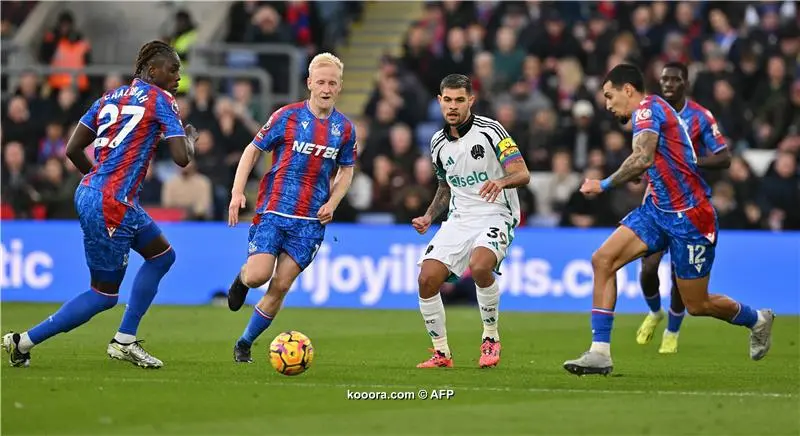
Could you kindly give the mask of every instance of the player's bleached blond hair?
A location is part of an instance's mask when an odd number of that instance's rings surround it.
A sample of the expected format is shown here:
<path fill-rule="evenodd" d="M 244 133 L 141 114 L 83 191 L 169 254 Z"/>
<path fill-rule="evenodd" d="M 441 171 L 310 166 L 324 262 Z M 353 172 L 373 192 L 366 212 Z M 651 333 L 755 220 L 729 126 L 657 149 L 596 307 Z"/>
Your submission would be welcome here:
<path fill-rule="evenodd" d="M 340 70 L 340 76 L 342 76 L 344 67 L 343 63 L 338 57 L 328 52 L 318 54 L 314 57 L 310 63 L 308 68 L 309 76 L 312 74 L 312 70 L 320 66 L 326 65 L 330 65 L 334 66 Z"/>

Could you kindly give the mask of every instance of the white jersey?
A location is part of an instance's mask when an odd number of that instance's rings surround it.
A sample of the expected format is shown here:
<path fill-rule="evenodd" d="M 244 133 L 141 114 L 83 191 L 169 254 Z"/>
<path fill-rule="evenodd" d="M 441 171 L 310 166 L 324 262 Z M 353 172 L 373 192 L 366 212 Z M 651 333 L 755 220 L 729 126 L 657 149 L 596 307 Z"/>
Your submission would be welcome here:
<path fill-rule="evenodd" d="M 516 144 L 499 122 L 486 117 L 471 115 L 467 121 L 458 127 L 459 138 L 455 138 L 450 135 L 450 127 L 446 125 L 443 129 L 434 134 L 431 140 L 431 156 L 438 179 L 447 182 L 451 190 L 450 215 L 479 216 L 502 215 L 510 215 L 514 228 L 520 223 L 520 205 L 516 188 L 505 189 L 493 202 L 489 203 L 478 194 L 485 181 L 499 179 L 505 176 L 504 163 L 521 157 Z"/>

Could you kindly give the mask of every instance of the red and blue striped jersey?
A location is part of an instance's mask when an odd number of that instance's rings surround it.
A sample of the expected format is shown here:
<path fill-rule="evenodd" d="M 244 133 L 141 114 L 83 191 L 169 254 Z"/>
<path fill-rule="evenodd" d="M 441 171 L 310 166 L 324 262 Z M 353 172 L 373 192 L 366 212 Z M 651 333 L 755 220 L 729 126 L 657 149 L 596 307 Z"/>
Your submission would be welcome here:
<path fill-rule="evenodd" d="M 686 124 L 672 106 L 659 96 L 651 95 L 645 98 L 633 114 L 633 137 L 642 132 L 649 131 L 658 135 L 658 143 L 655 153 L 655 163 L 646 171 L 649 182 L 648 190 L 652 193 L 654 204 L 660 209 L 673 212 L 688 210 L 708 200 L 711 193 L 709 187 L 698 172 L 696 152 Z"/>
<path fill-rule="evenodd" d="M 94 150 L 95 166 L 82 180 L 82 184 L 101 191 L 104 198 L 114 198 L 123 203 L 132 204 L 136 203 L 143 179 L 159 140 L 185 135 L 178 111 L 178 106 L 173 96 L 165 90 L 135 78 L 130 84 L 107 92 L 93 103 L 89 110 L 80 118 L 80 123 L 95 132 Z"/>
<path fill-rule="evenodd" d="M 308 101 L 303 101 L 285 106 L 276 111 L 253 139 L 252 144 L 263 151 L 273 151 L 273 164 L 268 173 L 262 178 L 259 188 L 256 210 L 257 214 L 272 213 L 284 216 L 306 219 L 317 219 L 317 211 L 330 198 L 330 180 L 339 166 L 354 166 L 356 157 L 356 136 L 355 127 L 349 119 L 335 109 L 327 119 L 319 119 L 309 110 Z"/>
<path fill-rule="evenodd" d="M 683 109 L 678 114 L 685 122 L 697 156 L 704 156 L 708 154 L 716 154 L 727 147 L 725 140 L 713 115 L 710 111 L 698 103 L 691 100 L 687 99 Z"/>

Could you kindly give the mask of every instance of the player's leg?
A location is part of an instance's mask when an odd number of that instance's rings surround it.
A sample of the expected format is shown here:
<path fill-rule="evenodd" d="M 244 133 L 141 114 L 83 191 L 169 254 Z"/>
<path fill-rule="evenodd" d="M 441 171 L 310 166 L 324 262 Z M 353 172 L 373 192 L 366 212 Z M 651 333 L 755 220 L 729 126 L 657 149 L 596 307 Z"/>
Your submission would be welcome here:
<path fill-rule="evenodd" d="M 84 245 L 87 262 L 90 269 L 91 279 L 90 289 L 76 296 L 64 304 L 56 312 L 34 327 L 20 334 L 11 332 L 3 337 L 3 346 L 10 356 L 12 366 L 28 366 L 30 361 L 30 351 L 33 347 L 58 334 L 67 332 L 85 323 L 98 313 L 114 307 L 118 300 L 119 287 L 125 275 L 129 248 L 133 238 L 132 228 L 124 220 L 126 209 L 124 205 L 108 213 L 113 216 L 103 216 L 102 193 L 88 188 L 79 188 L 76 193 L 76 206 L 84 236 Z M 107 218 L 119 224 L 113 227 L 107 227 Z"/>
<path fill-rule="evenodd" d="M 239 362 L 252 362 L 250 350 L 254 341 L 267 329 L 281 308 L 285 296 L 300 273 L 310 265 L 322 243 L 324 235 L 324 227 L 317 222 L 297 220 L 280 217 L 275 217 L 272 221 L 275 233 L 280 236 L 279 243 L 275 250 L 280 252 L 274 273 L 271 277 L 267 292 L 255 306 L 249 322 L 240 338 L 236 342 L 234 349 L 234 361 Z M 252 280 L 249 272 L 254 271 L 248 266 L 246 280 Z M 271 273 L 274 261 L 268 266 Z"/>
<path fill-rule="evenodd" d="M 248 363 L 252 362 L 251 355 L 251 349 L 252 341 L 271 324 L 273 315 L 266 313 L 256 305 L 243 334 L 235 343 L 233 353 L 235 362 L 239 362 Z M 277 258 L 274 254 L 262 253 L 256 253 L 248 257 L 246 264 L 242 268 L 241 273 L 249 287 L 259 287 L 273 279 L 273 273 L 275 269 Z M 249 341 L 245 340 L 241 338 L 253 338 Z"/>
<path fill-rule="evenodd" d="M 230 311 L 237 311 L 243 306 L 249 289 L 259 287 L 270 280 L 284 235 L 276 225 L 276 218 L 274 214 L 257 215 L 249 229 L 248 242 L 248 260 L 237 273 L 228 291 L 228 303 Z M 264 254 L 270 257 L 260 256 Z"/>
<path fill-rule="evenodd" d="M 640 282 L 641 288 L 650 311 L 643 321 L 636 333 L 636 342 L 641 345 L 647 344 L 652 340 L 655 330 L 658 325 L 664 318 L 664 314 L 661 308 L 661 298 L 659 290 L 660 282 L 658 275 L 659 266 L 664 254 L 663 252 L 657 252 L 643 258 L 641 264 Z"/>
<path fill-rule="evenodd" d="M 469 265 L 471 273 L 476 285 L 477 299 L 483 326 L 481 352 L 479 363 L 479 367 L 494 367 L 499 363 L 501 347 L 500 336 L 498 331 L 499 313 L 499 286 L 494 274 L 494 270 L 498 263 L 498 256 L 490 249 L 479 245 L 472 252 Z"/>
<path fill-rule="evenodd" d="M 675 222 L 670 226 L 676 230 L 669 245 L 677 279 L 678 290 L 689 314 L 696 316 L 710 316 L 737 325 L 751 329 L 750 355 L 753 360 L 761 360 L 767 353 L 771 345 L 771 331 L 774 315 L 770 309 L 756 310 L 747 305 L 738 302 L 724 295 L 708 293 L 708 283 L 715 256 L 716 225 L 707 229 L 708 223 L 717 222 L 713 209 L 699 206 L 675 217 Z"/>
<path fill-rule="evenodd" d="M 677 278 L 674 272 L 674 268 L 671 268 L 672 272 L 672 282 L 670 308 L 668 314 L 668 318 L 667 327 L 663 333 L 661 345 L 659 349 L 659 353 L 664 354 L 673 354 L 678 352 L 678 337 L 680 328 L 685 315 L 685 307 L 677 286 Z"/>
<path fill-rule="evenodd" d="M 418 368 L 449 367 L 454 366 L 447 338 L 445 309 L 440 294 L 440 288 L 448 279 L 462 276 L 469 264 L 470 252 L 474 241 L 470 234 L 470 229 L 462 221 L 454 220 L 445 221 L 430 242 L 425 252 L 421 257 L 419 264 L 421 268 L 418 278 L 419 292 L 419 305 L 426 330 L 432 341 L 433 347 L 431 357 L 417 365 Z"/>
<path fill-rule="evenodd" d="M 440 292 L 441 287 L 451 275 L 450 269 L 440 260 L 429 258 L 423 260 L 418 278 L 419 292 L 419 307 L 428 334 L 431 338 L 433 347 L 433 354 L 429 359 L 418 364 L 417 368 L 452 367 L 452 357 L 447 340 L 446 321 L 446 315 Z"/>
<path fill-rule="evenodd" d="M 591 317 L 592 341 L 590 350 L 577 359 L 566 361 L 563 368 L 576 375 L 593 374 L 607 374 L 612 371 L 613 365 L 610 355 L 610 342 L 617 296 L 616 281 L 616 272 L 625 265 L 649 252 L 661 251 L 664 247 L 664 237 L 654 222 L 652 212 L 645 205 L 636 209 L 623 219 L 622 223 L 592 256 L 592 264 L 594 275 L 593 308 Z"/>
<path fill-rule="evenodd" d="M 176 257 L 175 251 L 163 235 L 160 229 L 143 210 L 139 210 L 139 223 L 132 248 L 144 258 L 144 262 L 137 273 L 134 280 L 131 294 L 118 331 L 107 347 L 107 353 L 113 358 L 127 361 L 144 368 L 159 368 L 163 366 L 163 362 L 146 351 L 137 340 L 137 333 L 140 322 L 152 303 L 157 293 L 160 282 L 174 264 Z"/>

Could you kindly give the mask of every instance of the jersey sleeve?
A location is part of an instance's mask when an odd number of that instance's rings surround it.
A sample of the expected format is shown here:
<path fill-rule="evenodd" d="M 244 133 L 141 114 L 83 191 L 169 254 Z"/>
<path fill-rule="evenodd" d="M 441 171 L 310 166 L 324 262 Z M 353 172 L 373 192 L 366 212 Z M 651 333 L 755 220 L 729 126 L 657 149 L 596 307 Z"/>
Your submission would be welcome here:
<path fill-rule="evenodd" d="M 633 132 L 634 138 L 637 134 L 648 131 L 660 136 L 662 132 L 664 124 L 666 120 L 666 116 L 662 108 L 650 99 L 646 99 L 634 113 Z"/>
<path fill-rule="evenodd" d="M 156 116 L 158 121 L 162 128 L 164 139 L 175 137 L 181 137 L 185 136 L 185 132 L 180 117 L 178 105 L 174 97 L 158 93 L 156 103 Z"/>
<path fill-rule="evenodd" d="M 98 126 L 97 123 L 97 114 L 100 108 L 102 97 L 96 100 L 80 119 L 79 122 L 92 131 L 96 134 Z"/>
<path fill-rule="evenodd" d="M 440 135 L 437 134 L 432 137 L 430 146 L 431 150 L 431 156 L 434 172 L 438 181 L 441 182 L 446 182 L 446 172 L 444 168 L 443 162 L 441 162 L 440 155 L 441 147 L 435 148 L 436 145 L 442 140 Z"/>
<path fill-rule="evenodd" d="M 286 114 L 286 112 L 283 107 L 273 113 L 252 140 L 252 144 L 261 151 L 272 151 L 279 142 L 285 135 L 285 125 L 284 121 Z"/>
<path fill-rule="evenodd" d="M 707 110 L 702 110 L 699 117 L 701 133 L 701 140 L 706 149 L 713 154 L 717 154 L 718 153 L 727 147 L 724 137 L 720 131 L 719 126 L 715 118 L 711 112 Z"/>
<path fill-rule="evenodd" d="M 517 145 L 513 139 L 499 122 L 495 121 L 490 121 L 490 126 L 488 130 L 491 132 L 489 136 L 493 143 L 491 144 L 497 158 L 501 165 L 505 168 L 511 163 L 522 159 L 522 155 Z"/>
<path fill-rule="evenodd" d="M 337 157 L 337 164 L 340 166 L 354 166 L 357 156 L 357 144 L 356 131 L 353 125 L 349 120 L 345 124 L 343 144 Z"/>

